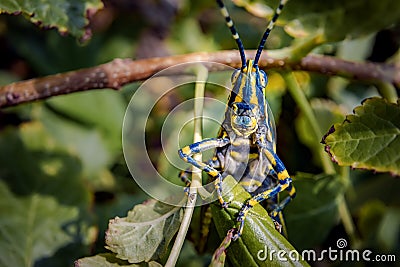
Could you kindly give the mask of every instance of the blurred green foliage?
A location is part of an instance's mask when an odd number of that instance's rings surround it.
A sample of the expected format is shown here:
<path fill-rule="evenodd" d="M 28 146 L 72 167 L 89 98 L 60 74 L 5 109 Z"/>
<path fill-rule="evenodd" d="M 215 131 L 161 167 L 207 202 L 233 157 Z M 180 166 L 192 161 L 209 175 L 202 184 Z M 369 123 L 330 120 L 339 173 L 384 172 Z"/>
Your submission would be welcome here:
<path fill-rule="evenodd" d="M 121 144 L 122 127 L 125 110 L 132 95 L 141 84 L 135 83 L 124 87 L 120 92 L 110 90 L 83 92 L 0 110 L 0 226 L 0 266 L 70 266 L 77 259 L 106 252 L 104 237 L 109 219 L 125 215 L 136 204 L 141 203 L 149 197 L 136 186 L 124 161 Z M 321 136 L 316 136 L 310 129 L 307 118 L 286 88 L 285 82 L 280 73 L 271 70 L 267 94 L 277 124 L 277 151 L 290 173 L 294 175 L 297 197 L 285 210 L 290 243 L 298 250 L 336 248 L 337 238 L 345 238 L 358 248 L 369 248 L 375 253 L 395 254 L 399 260 L 400 242 L 400 201 L 398 197 L 400 181 L 386 173 L 377 174 L 367 171 L 335 166 L 336 174 L 326 174 L 321 161 L 321 140 L 332 124 L 340 122 L 367 97 L 380 96 L 380 87 L 374 84 L 304 72 L 294 73 L 315 114 L 322 132 Z M 92 66 L 118 58 L 142 58 L 235 48 L 234 43 L 213 1 L 186 1 L 182 0 L 138 1 L 104 1 L 105 8 L 90 18 L 91 39 L 82 44 L 86 13 L 82 12 L 55 22 L 48 12 L 25 18 L 34 11 L 27 5 L 12 6 L 10 0 L 0 4 L 0 9 L 9 13 L 20 11 L 23 15 L 0 15 L 0 84 Z M 374 1 L 322 1 L 290 0 L 283 13 L 279 26 L 272 33 L 267 45 L 267 49 L 276 49 L 300 42 L 311 35 L 323 33 L 325 43 L 315 48 L 314 52 L 357 61 L 371 60 L 379 62 L 398 63 L 400 38 L 400 2 L 388 0 Z M 164 119 L 176 105 L 194 96 L 189 86 L 184 90 L 176 90 L 158 103 L 147 124 L 146 142 L 149 154 L 155 166 L 167 177 L 177 178 L 178 168 L 172 166 L 161 152 L 161 130 Z M 245 9 L 226 1 L 246 48 L 255 48 L 267 23 L 267 19 L 256 17 L 254 10 L 268 11 L 266 4 L 276 7 L 277 1 L 235 1 Z M 193 226 L 182 251 L 178 266 L 204 266 L 217 246 L 215 228 L 211 229 L 208 249 L 203 255 L 196 251 L 194 242 L 201 216 L 195 214 Z M 340 201 L 346 203 L 356 228 L 350 234 L 340 219 Z M 63 5 L 49 1 L 12 1 L 31 4 L 39 7 L 46 4 L 56 15 L 63 11 Z M 215 86 L 208 86 L 205 95 L 226 102 L 227 92 Z M 108 254 L 100 254 L 84 267 L 103 264 L 106 258 L 115 263 L 127 264 Z M 191 142 L 192 130 L 189 125 L 179 136 L 180 147 Z M 214 137 L 218 130 L 216 125 L 204 123 L 204 137 Z M 213 73 L 209 75 L 229 85 L 230 73 Z M 83 8 L 101 5 L 96 1 L 69 1 Z M 329 262 L 325 264 L 370 266 L 374 264 L 362 262 Z M 173 134 L 164 141 L 171 154 L 176 153 L 168 144 L 174 142 L 177 136 Z M 41 29 L 29 21 L 57 28 L 50 30 Z M 176 123 L 192 111 L 177 113 Z M 221 113 L 220 108 L 210 105 L 208 112 Z M 71 33 L 61 36 L 58 31 Z"/>
<path fill-rule="evenodd" d="M 34 0 L 28 1 L 19 0 L 11 1 L 7 1 L 0 2 L 0 13 L 15 14 L 20 14 L 24 16 L 32 22 L 43 28 L 55 28 L 62 34 L 69 33 L 83 40 L 90 38 L 90 29 L 86 27 L 92 14 L 96 13 L 98 10 L 103 8 L 103 3 L 99 0 L 90 0 L 60 1 L 56 2 L 44 0 L 38 1 Z"/>

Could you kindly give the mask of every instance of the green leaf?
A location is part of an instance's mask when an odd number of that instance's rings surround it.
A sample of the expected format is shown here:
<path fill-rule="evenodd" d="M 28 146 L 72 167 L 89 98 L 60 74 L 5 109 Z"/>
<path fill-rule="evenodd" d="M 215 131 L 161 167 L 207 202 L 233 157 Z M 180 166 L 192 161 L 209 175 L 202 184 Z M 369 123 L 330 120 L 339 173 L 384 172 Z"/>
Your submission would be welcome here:
<path fill-rule="evenodd" d="M 71 239 L 68 244 L 64 243 L 59 247 L 53 247 L 56 252 L 46 257 L 40 257 L 40 266 L 64 266 L 71 263 L 71 258 L 78 257 L 84 253 L 88 253 L 87 244 L 94 242 L 97 233 L 95 228 L 91 224 L 89 209 L 91 202 L 91 196 L 85 183 L 82 179 L 81 164 L 78 158 L 71 154 L 64 148 L 60 146 L 44 128 L 40 122 L 28 122 L 21 124 L 18 128 L 10 127 L 2 130 L 0 134 L 0 178 L 8 187 L 18 199 L 54 199 L 60 207 L 70 207 L 79 213 L 69 224 L 65 223 L 61 218 L 55 221 Z M 8 215 L 0 217 L 0 225 L 7 223 L 9 218 L 20 214 L 20 209 L 14 208 L 7 213 L 1 212 Z M 45 213 L 39 225 L 32 226 L 33 231 L 40 230 L 40 224 L 45 222 L 49 216 L 51 221 L 53 216 Z M 0 203 L 12 203 L 11 199 Z M 26 257 L 22 251 L 20 257 Z M 5 266 L 23 266 L 18 264 Z M 34 240 L 33 247 L 38 241 Z"/>
<path fill-rule="evenodd" d="M 126 266 L 133 267 L 137 266 L 144 267 L 148 266 L 149 267 L 161 267 L 162 265 L 158 263 L 153 261 L 148 263 L 135 264 L 131 264 L 115 257 L 115 254 L 109 253 L 103 253 L 95 256 L 83 258 L 76 261 L 75 263 L 75 267 L 111 267 Z"/>
<path fill-rule="evenodd" d="M 3 180 L 0 180 L 0 213 L 2 214 L 0 232 L 0 247 L 2 252 L 0 255 L 0 266 L 34 266 L 35 261 L 42 258 L 50 256 L 59 249 L 73 242 L 76 235 L 74 228 L 74 223 L 77 219 L 79 215 L 79 211 L 77 207 L 69 207 L 64 205 L 60 205 L 54 197 L 45 196 L 37 194 L 33 194 L 23 197 L 19 197 L 13 194 L 7 187 Z"/>
<path fill-rule="evenodd" d="M 276 256 L 270 259 L 268 254 L 273 251 L 284 251 L 287 257 L 289 253 L 293 256 L 296 251 L 290 243 L 276 230 L 274 225 L 267 212 L 261 205 L 255 205 L 248 214 L 246 218 L 243 234 L 239 239 L 230 244 L 227 255 L 233 265 L 238 266 L 245 264 L 248 266 L 309 266 L 304 260 L 295 261 L 288 258 L 288 261 L 280 261 Z M 224 199 L 230 201 L 229 207 L 225 210 L 218 204 L 211 205 L 213 219 L 219 235 L 222 240 L 227 234 L 228 230 L 232 229 L 236 224 L 236 218 L 239 211 L 243 204 L 250 198 L 250 194 L 246 192 L 242 186 L 238 185 L 236 181 L 230 175 L 224 179 L 223 186 Z M 262 258 L 266 255 L 266 259 Z"/>
<path fill-rule="evenodd" d="M 342 124 L 335 124 L 326 135 L 323 140 L 326 150 L 331 156 L 333 161 L 337 162 L 341 166 L 350 166 L 354 168 L 363 168 L 380 172 L 389 172 L 396 175 L 400 175 L 400 158 L 399 154 L 400 148 L 400 110 L 399 103 L 395 104 L 389 103 L 385 100 L 380 98 L 370 98 L 363 102 L 362 106 L 356 107 L 354 111 L 354 115 L 348 115 Z"/>
<path fill-rule="evenodd" d="M 159 259 L 165 252 L 171 240 L 179 228 L 182 215 L 180 207 L 170 206 L 154 200 L 148 200 L 147 202 L 135 206 L 133 210 L 129 211 L 127 217 L 121 218 L 117 217 L 109 221 L 109 227 L 106 233 L 106 240 L 107 248 L 116 253 L 118 258 L 129 261 L 131 263 L 148 262 L 151 260 Z"/>
<path fill-rule="evenodd" d="M 54 140 L 58 145 L 68 149 L 70 153 L 80 160 L 82 165 L 82 172 L 85 178 L 91 185 L 98 190 L 102 190 L 114 186 L 115 181 L 113 176 L 110 172 L 108 168 L 114 162 L 116 157 L 120 155 L 120 151 L 112 151 L 109 144 L 113 144 L 120 143 L 120 136 L 113 138 L 100 130 L 102 126 L 88 123 L 90 122 L 78 123 L 72 119 L 71 115 L 67 113 L 55 112 L 51 109 L 41 106 L 35 106 L 34 114 L 35 118 L 39 119 L 43 124 L 46 132 L 51 135 Z M 120 128 L 115 131 L 120 131 Z"/>
<path fill-rule="evenodd" d="M 57 28 L 60 33 L 64 33 L 68 32 L 74 36 L 79 38 L 86 39 L 90 37 L 89 32 L 87 32 L 85 28 L 88 24 L 88 15 L 91 15 L 97 12 L 98 10 L 103 8 L 103 3 L 99 0 L 79 0 L 71 1 L 63 0 L 59 1 L 45 0 L 37 1 L 39 0 L 3 0 L 0 4 L 0 13 L 17 14 L 21 13 L 33 23 L 48 28 Z"/>
<path fill-rule="evenodd" d="M 55 197 L 60 203 L 68 205 L 76 205 L 84 208 L 89 206 L 90 198 L 89 194 L 81 178 L 81 163 L 75 156 L 59 145 L 45 129 L 41 123 L 37 122 L 22 123 L 19 128 L 10 127 L 4 130 L 0 133 L 0 167 L 0 178 L 7 182 L 11 190 L 16 193 L 22 195 L 27 195 L 35 193 L 49 195 Z"/>
<path fill-rule="evenodd" d="M 95 92 L 91 91 L 84 92 L 77 94 L 66 95 L 50 99 L 46 102 L 50 105 L 51 109 L 71 120 L 78 123 L 87 128 L 98 129 L 102 136 L 103 141 L 105 142 L 109 149 L 107 150 L 119 155 L 121 148 L 122 124 L 127 104 L 122 95 L 118 92 L 109 90 L 108 92 L 104 90 Z"/>
<path fill-rule="evenodd" d="M 309 249 L 321 243 L 326 239 L 332 228 L 338 221 L 338 198 L 344 191 L 345 187 L 341 182 L 339 176 L 335 176 L 323 174 L 317 175 L 302 173 L 298 173 L 294 178 L 294 185 L 296 189 L 296 197 L 284 210 L 288 232 L 288 237 L 298 249 Z"/>

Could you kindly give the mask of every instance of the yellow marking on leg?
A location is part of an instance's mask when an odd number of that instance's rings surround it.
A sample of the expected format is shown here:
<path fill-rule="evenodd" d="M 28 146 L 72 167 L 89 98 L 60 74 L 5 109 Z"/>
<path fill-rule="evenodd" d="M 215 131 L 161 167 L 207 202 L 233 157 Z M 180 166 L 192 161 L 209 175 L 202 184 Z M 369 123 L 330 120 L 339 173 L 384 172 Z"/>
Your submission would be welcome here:
<path fill-rule="evenodd" d="M 250 199 L 248 202 L 248 205 L 252 207 L 254 207 L 257 203 L 258 205 L 258 201 L 254 199 Z"/>
<path fill-rule="evenodd" d="M 247 215 L 249 211 L 253 206 L 249 207 L 245 210 L 243 212 L 243 216 L 240 218 L 244 221 L 247 216 Z"/>
<path fill-rule="evenodd" d="M 292 186 L 292 188 L 289 193 L 290 196 L 293 196 L 296 192 L 296 190 L 294 186 Z"/>
<path fill-rule="evenodd" d="M 271 212 L 270 217 L 276 217 L 278 214 L 278 212 L 274 210 L 274 211 Z"/>
<path fill-rule="evenodd" d="M 187 155 L 191 154 L 191 150 L 189 146 L 184 146 L 186 147 L 182 148 L 182 152 Z"/>
<path fill-rule="evenodd" d="M 272 189 L 265 191 L 261 193 L 263 198 L 266 199 L 268 198 L 268 196 L 272 191 Z"/>
<path fill-rule="evenodd" d="M 224 201 L 224 200 L 220 194 L 218 193 L 221 188 L 219 182 L 220 184 L 220 180 L 218 179 L 214 181 L 214 186 L 218 194 L 217 195 L 218 200 L 223 208 L 227 208 L 228 207 L 228 203 Z M 222 195 L 222 192 L 221 193 Z"/>
<path fill-rule="evenodd" d="M 214 169 L 214 170 L 209 171 L 208 174 L 212 176 L 213 177 L 217 177 L 219 173 L 218 171 Z"/>
<path fill-rule="evenodd" d="M 265 154 L 266 155 L 268 160 L 269 160 L 272 165 L 272 166 L 276 166 L 276 162 L 275 158 L 271 152 L 267 150 L 264 150 Z"/>
<path fill-rule="evenodd" d="M 283 179 L 289 178 L 289 174 L 288 174 L 287 170 L 283 170 L 283 171 L 277 174 L 278 175 L 278 179 L 281 180 L 285 180 Z"/>

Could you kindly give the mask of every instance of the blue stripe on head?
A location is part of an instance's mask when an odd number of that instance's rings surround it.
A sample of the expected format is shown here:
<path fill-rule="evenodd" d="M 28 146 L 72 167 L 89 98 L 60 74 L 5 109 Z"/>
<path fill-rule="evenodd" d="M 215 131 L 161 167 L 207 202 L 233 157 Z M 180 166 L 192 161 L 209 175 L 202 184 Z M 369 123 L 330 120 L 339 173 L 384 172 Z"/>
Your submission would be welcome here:
<path fill-rule="evenodd" d="M 246 110 L 251 110 L 251 106 L 249 104 L 242 102 L 241 103 L 237 103 L 236 105 L 239 109 Z"/>

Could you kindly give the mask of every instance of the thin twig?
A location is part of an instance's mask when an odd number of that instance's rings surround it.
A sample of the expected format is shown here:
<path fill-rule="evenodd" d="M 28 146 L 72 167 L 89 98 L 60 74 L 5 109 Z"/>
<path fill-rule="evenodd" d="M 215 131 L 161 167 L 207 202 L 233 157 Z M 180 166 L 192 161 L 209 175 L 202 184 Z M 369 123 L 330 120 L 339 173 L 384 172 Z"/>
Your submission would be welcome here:
<path fill-rule="evenodd" d="M 183 245 L 186 235 L 190 225 L 191 220 L 194 210 L 197 199 L 197 191 L 202 185 L 202 177 L 201 170 L 193 166 L 192 169 L 192 177 L 190 189 L 187 204 L 184 213 L 181 225 L 167 261 L 164 267 L 170 267 L 175 266 L 179 255 Z M 193 71 L 197 73 L 195 92 L 194 113 L 194 142 L 198 142 L 202 140 L 202 129 L 203 107 L 203 100 L 205 89 L 205 82 L 208 76 L 208 71 L 203 65 L 199 65 Z M 202 161 L 202 154 L 198 154 L 193 156 L 194 159 L 198 161 Z"/>
<path fill-rule="evenodd" d="M 53 96 L 94 89 L 120 89 L 123 85 L 137 81 L 145 80 L 159 71 L 169 67 L 182 63 L 201 61 L 221 63 L 236 68 L 241 64 L 239 53 L 235 50 L 207 53 L 203 52 L 159 58 L 154 58 L 138 60 L 124 59 L 115 59 L 110 62 L 94 67 L 23 81 L 17 82 L 0 87 L 0 108 L 16 105 Z M 400 66 L 367 62 L 352 62 L 328 56 L 309 55 L 296 62 L 282 56 L 283 52 L 271 50 L 263 54 L 258 65 L 264 69 L 278 69 L 311 71 L 331 75 L 338 75 L 359 80 L 373 82 L 387 82 L 400 88 Z M 245 52 L 249 58 L 254 57 L 255 51 L 251 50 Z M 219 71 L 214 68 L 209 71 Z"/>

